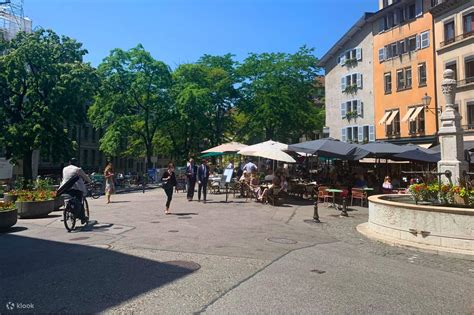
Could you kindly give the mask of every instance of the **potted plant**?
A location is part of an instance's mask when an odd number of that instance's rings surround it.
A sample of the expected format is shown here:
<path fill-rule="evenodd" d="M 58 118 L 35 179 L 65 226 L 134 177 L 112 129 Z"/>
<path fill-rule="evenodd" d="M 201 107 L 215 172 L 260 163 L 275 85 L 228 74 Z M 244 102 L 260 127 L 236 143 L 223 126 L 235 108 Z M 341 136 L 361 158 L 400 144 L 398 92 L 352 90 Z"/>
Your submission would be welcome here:
<path fill-rule="evenodd" d="M 345 66 L 349 67 L 356 66 L 357 64 L 357 59 L 355 58 L 351 58 L 353 59 L 347 59 L 344 64 Z"/>
<path fill-rule="evenodd" d="M 455 205 L 456 204 L 463 205 L 467 205 L 468 203 L 468 192 L 466 188 L 464 187 L 458 186 L 454 186 L 451 188 L 451 192 L 453 195 Z"/>
<path fill-rule="evenodd" d="M 425 184 L 413 184 L 409 186 L 409 191 L 414 199 L 415 203 L 417 204 L 421 201 L 428 201 L 429 197 L 429 193 L 428 186 Z"/>
<path fill-rule="evenodd" d="M 16 224 L 18 215 L 18 211 L 15 207 L 14 203 L 8 202 L 0 202 L 0 230 L 4 230 L 8 229 Z"/>
<path fill-rule="evenodd" d="M 11 190 L 7 192 L 4 192 L 4 196 L 3 197 L 5 202 L 13 203 L 17 200 L 18 196 L 18 191 L 16 190 Z"/>
<path fill-rule="evenodd" d="M 45 190 L 40 190 L 32 191 L 26 190 L 19 193 L 17 200 L 15 204 L 20 218 L 28 218 L 43 217 L 54 211 L 56 193 L 51 191 Z"/>
<path fill-rule="evenodd" d="M 353 85 L 349 85 L 344 89 L 343 93 L 347 94 L 351 94 L 352 95 L 357 93 L 358 88 L 357 84 L 351 84 Z"/>
<path fill-rule="evenodd" d="M 356 120 L 359 115 L 358 115 L 357 111 L 350 111 L 346 113 L 346 117 L 345 117 L 349 122 L 353 119 Z"/>

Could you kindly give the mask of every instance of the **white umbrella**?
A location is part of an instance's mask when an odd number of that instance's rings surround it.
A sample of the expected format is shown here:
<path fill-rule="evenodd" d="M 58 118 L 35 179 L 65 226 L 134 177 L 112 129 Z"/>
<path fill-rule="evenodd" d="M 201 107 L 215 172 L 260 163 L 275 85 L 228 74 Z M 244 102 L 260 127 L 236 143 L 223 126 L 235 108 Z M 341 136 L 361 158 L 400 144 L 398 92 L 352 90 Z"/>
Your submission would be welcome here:
<path fill-rule="evenodd" d="M 288 145 L 286 144 L 270 140 L 264 142 L 248 146 L 242 149 L 238 152 L 238 154 L 245 155 L 247 155 L 246 152 L 253 152 L 277 149 L 281 151 L 285 151 L 288 150 Z"/>
<path fill-rule="evenodd" d="M 239 151 L 238 154 L 249 156 L 253 156 L 265 158 L 285 162 L 292 163 L 296 162 L 292 157 L 283 151 L 288 149 L 288 145 L 286 144 L 270 140 L 268 141 L 249 146 Z"/>
<path fill-rule="evenodd" d="M 232 152 L 236 152 L 243 149 L 247 147 L 247 145 L 236 142 L 228 142 L 230 143 L 225 143 L 220 145 L 201 152 L 202 153 L 219 153 Z"/>

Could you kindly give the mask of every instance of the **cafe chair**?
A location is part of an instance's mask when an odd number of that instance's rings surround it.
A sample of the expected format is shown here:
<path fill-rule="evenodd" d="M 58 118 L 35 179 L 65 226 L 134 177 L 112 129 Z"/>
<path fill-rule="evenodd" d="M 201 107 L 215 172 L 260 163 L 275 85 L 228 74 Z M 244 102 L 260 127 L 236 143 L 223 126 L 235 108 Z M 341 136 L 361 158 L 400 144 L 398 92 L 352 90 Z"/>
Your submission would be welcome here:
<path fill-rule="evenodd" d="M 360 204 L 363 208 L 365 202 L 366 206 L 368 202 L 368 200 L 367 195 L 364 190 L 363 190 L 359 188 L 352 188 L 351 193 L 351 206 L 353 206 L 353 202 L 355 198 L 356 199 L 360 200 Z"/>
<path fill-rule="evenodd" d="M 318 189 L 318 200 L 317 198 L 318 204 L 320 200 L 324 201 L 322 202 L 327 204 L 328 200 L 333 200 L 334 196 L 332 193 L 326 191 L 330 188 L 326 186 L 319 186 Z"/>
<path fill-rule="evenodd" d="M 271 187 L 266 195 L 267 202 L 273 206 L 275 206 L 282 205 L 284 202 L 285 192 L 280 188 L 282 187 L 273 187 L 272 189 Z"/>

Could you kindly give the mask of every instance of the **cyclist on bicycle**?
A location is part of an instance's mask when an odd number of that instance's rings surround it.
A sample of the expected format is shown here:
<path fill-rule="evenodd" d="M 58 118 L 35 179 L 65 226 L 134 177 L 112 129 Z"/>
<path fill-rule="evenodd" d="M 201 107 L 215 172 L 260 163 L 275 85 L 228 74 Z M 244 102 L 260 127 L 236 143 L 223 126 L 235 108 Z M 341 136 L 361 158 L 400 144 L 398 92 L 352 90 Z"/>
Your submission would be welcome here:
<path fill-rule="evenodd" d="M 87 194 L 87 190 L 85 182 L 90 183 L 92 182 L 85 172 L 79 167 L 78 162 L 76 158 L 71 158 L 70 165 L 64 167 L 63 172 L 63 176 L 62 181 L 60 186 L 63 186 L 65 183 L 76 175 L 80 176 L 79 178 L 70 189 L 65 192 L 70 195 L 74 198 L 82 203 L 83 196 Z M 85 214 L 84 209 L 85 208 L 81 207 L 81 211 L 78 217 L 81 221 L 82 225 L 88 221 L 88 217 Z"/>

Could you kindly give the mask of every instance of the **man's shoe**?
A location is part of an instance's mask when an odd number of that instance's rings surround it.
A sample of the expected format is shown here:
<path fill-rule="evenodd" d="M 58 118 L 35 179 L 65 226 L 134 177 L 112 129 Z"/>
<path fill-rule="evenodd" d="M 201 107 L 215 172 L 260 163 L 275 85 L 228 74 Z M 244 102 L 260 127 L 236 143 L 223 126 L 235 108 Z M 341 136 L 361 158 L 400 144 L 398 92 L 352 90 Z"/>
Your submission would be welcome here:
<path fill-rule="evenodd" d="M 81 224 L 87 224 L 89 220 L 90 219 L 86 216 L 85 218 L 81 219 Z"/>

